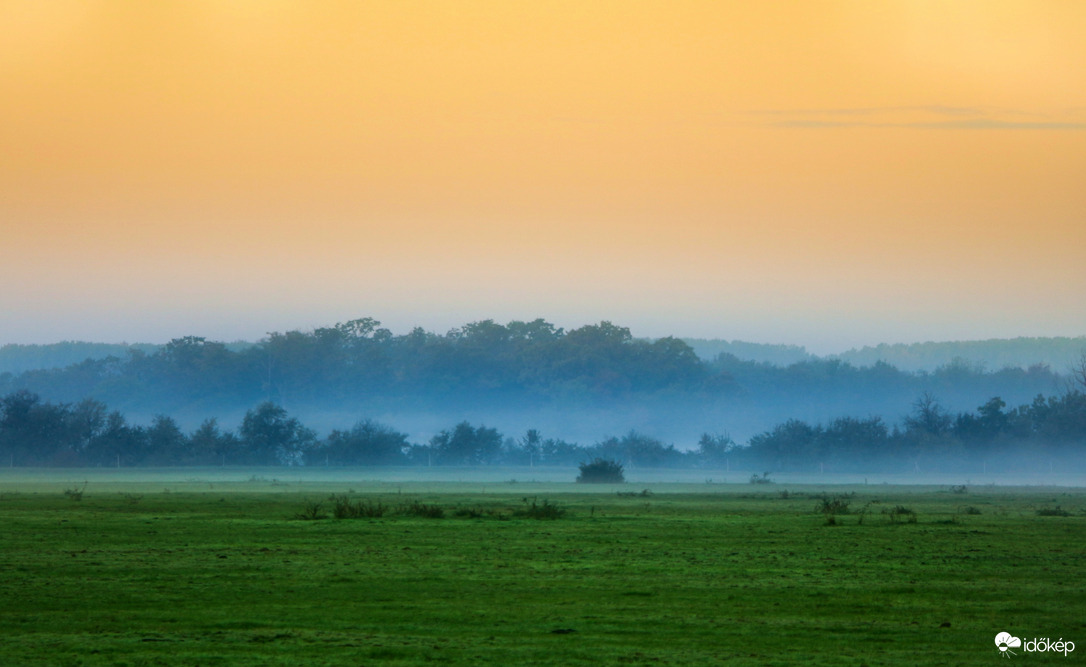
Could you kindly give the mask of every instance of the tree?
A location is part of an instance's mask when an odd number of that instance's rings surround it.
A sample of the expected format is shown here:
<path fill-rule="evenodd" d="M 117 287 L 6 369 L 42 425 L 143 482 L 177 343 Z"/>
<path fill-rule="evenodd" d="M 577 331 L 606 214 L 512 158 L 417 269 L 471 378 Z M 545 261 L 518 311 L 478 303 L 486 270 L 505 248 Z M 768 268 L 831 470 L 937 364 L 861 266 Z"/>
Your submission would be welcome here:
<path fill-rule="evenodd" d="M 736 444 L 729 434 L 713 435 L 705 432 L 700 438 L 696 452 L 697 459 L 704 466 L 717 466 L 725 464 L 729 454 L 735 449 Z"/>
<path fill-rule="evenodd" d="M 536 462 L 540 461 L 542 450 L 542 439 L 538 429 L 529 429 L 524 436 L 519 442 L 519 448 L 528 458 L 529 465 L 534 466 Z"/>
<path fill-rule="evenodd" d="M 241 441 L 246 463 L 261 465 L 272 465 L 276 464 L 295 465 L 302 463 L 305 450 L 312 446 L 316 439 L 315 433 L 301 424 L 296 418 L 288 417 L 285 409 L 271 402 L 266 402 L 247 412 L 240 428 Z"/>
<path fill-rule="evenodd" d="M 924 392 L 916 401 L 913 406 L 913 412 L 903 420 L 908 430 L 928 436 L 942 436 L 948 432 L 952 423 L 952 418 L 930 393 Z"/>
<path fill-rule="evenodd" d="M 1071 381 L 1071 385 L 1072 389 L 1081 392 L 1086 392 L 1086 351 L 1083 351 L 1077 361 L 1072 364 L 1070 369 Z"/>
<path fill-rule="evenodd" d="M 368 420 L 357 422 L 352 429 L 346 431 L 334 430 L 321 446 L 309 449 L 305 458 L 309 464 L 349 465 L 392 465 L 408 463 L 405 452 L 409 446 L 406 435 L 381 424 Z"/>
<path fill-rule="evenodd" d="M 475 427 L 465 421 L 456 425 L 452 431 L 442 431 L 431 440 L 431 447 L 437 462 L 446 465 L 480 465 L 494 462 L 500 457 L 503 441 L 501 434 L 495 429 L 483 426 Z"/>
<path fill-rule="evenodd" d="M 156 415 L 147 431 L 148 462 L 152 465 L 159 465 L 170 466 L 188 462 L 191 453 L 188 449 L 188 441 L 175 421 L 170 417 L 163 415 Z"/>
<path fill-rule="evenodd" d="M 792 469 L 804 467 L 816 462 L 818 440 L 822 430 L 820 426 L 812 426 L 800 420 L 792 419 L 777 426 L 772 430 L 755 436 L 749 442 L 749 455 L 756 460 L 777 470 Z"/>
<path fill-rule="evenodd" d="M 225 433 L 220 430 L 216 419 L 212 418 L 204 421 L 189 438 L 189 457 L 191 462 L 199 465 L 220 464 L 225 465 L 228 461 L 233 463 L 238 455 L 239 443 L 237 437 L 232 433 Z"/>
<path fill-rule="evenodd" d="M 85 463 L 109 466 L 131 466 L 143 464 L 147 453 L 147 431 L 141 427 L 128 425 L 121 412 L 113 411 L 106 416 L 103 428 L 90 442 L 84 452 Z"/>

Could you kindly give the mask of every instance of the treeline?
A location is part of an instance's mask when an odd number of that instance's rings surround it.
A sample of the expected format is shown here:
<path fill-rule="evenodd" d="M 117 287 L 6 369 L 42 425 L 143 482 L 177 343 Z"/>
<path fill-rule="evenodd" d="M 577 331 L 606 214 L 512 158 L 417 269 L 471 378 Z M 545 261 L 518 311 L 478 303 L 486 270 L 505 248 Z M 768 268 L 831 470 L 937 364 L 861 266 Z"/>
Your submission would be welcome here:
<path fill-rule="evenodd" d="M 78 341 L 64 341 L 59 343 L 43 344 L 7 344 L 0 347 L 0 374 L 5 373 L 16 374 L 31 370 L 62 368 L 90 359 L 98 359 L 111 356 L 120 358 L 127 356 L 129 352 L 137 350 L 145 354 L 157 351 L 162 346 L 153 344 L 97 343 Z"/>
<path fill-rule="evenodd" d="M 946 365 L 968 365 L 984 369 L 995 370 L 1007 367 L 1026 368 L 1036 365 L 1045 365 L 1062 369 L 1078 362 L 1086 350 L 1086 336 L 1072 337 L 1020 337 L 1012 339 L 999 339 L 913 343 L 909 344 L 883 344 L 855 349 L 830 357 L 858 366 L 870 366 L 880 362 L 889 364 L 905 371 L 931 371 Z"/>
<path fill-rule="evenodd" d="M 833 471 L 837 472 L 902 471 L 930 472 L 948 470 L 1004 472 L 1050 470 L 1056 465 L 1077 470 L 1086 469 L 1086 393 L 1070 391 L 1058 396 L 1037 396 L 1032 403 L 1007 410 L 1005 402 L 998 397 L 992 398 L 973 412 L 949 413 L 928 393 L 916 401 L 911 412 L 900 425 L 888 426 L 881 417 L 841 417 L 822 425 L 792 419 L 752 438 L 743 452 L 744 460 L 772 471 Z"/>
<path fill-rule="evenodd" d="M 295 465 L 317 466 L 458 465 L 570 466 L 600 458 L 618 461 L 631 468 L 701 467 L 813 472 L 878 471 L 994 470 L 1042 464 L 1083 467 L 1086 450 L 1086 394 L 1076 390 L 1049 397 L 1038 396 L 1032 403 L 1008 410 L 1002 398 L 992 398 L 974 412 L 948 413 L 931 395 L 922 395 L 901 425 L 888 426 L 881 417 L 841 417 L 823 425 L 790 419 L 740 445 L 726 435 L 703 434 L 694 449 L 686 450 L 634 431 L 586 446 L 546 437 L 533 428 L 518 438 L 505 436 L 496 429 L 463 422 L 436 434 L 426 443 L 410 443 L 407 436 L 386 425 L 365 419 L 346 430 L 334 430 L 323 439 L 280 406 L 267 401 L 247 411 L 237 431 L 224 430 L 211 418 L 187 435 L 170 416 L 156 416 L 148 426 L 129 424 L 122 414 L 91 398 L 72 404 L 47 402 L 25 389 L 0 397 L 0 461 L 11 466 L 128 466 Z"/>
<path fill-rule="evenodd" d="M 843 403 L 858 411 L 882 411 L 928 390 L 959 406 L 971 405 L 982 396 L 1002 395 L 1017 401 L 1058 388 L 1065 378 L 1049 367 L 1007 368 L 992 372 L 963 363 L 949 364 L 931 372 L 907 373 L 882 362 L 863 368 L 841 361 L 808 358 L 786 366 L 743 360 L 733 354 L 720 353 L 711 361 L 703 361 L 687 343 L 675 338 L 636 340 L 627 328 L 604 322 L 566 331 L 541 319 L 502 325 L 488 319 L 438 334 L 418 329 L 396 336 L 369 317 L 307 332 L 273 333 L 256 345 L 225 344 L 194 336 L 178 338 L 152 352 L 130 347 L 123 356 L 87 359 L 64 368 L 0 374 L 0 394 L 25 389 L 53 401 L 74 402 L 88 396 L 133 413 L 205 414 L 211 411 L 241 410 L 265 400 L 300 410 L 308 407 L 365 406 L 368 411 L 414 406 L 424 410 L 442 400 L 447 404 L 555 405 L 580 407 L 633 400 L 656 402 L 745 401 L 763 404 L 778 403 L 788 412 L 817 404 L 821 414 Z"/>
<path fill-rule="evenodd" d="M 59 400 L 75 400 L 87 396 L 130 407 L 179 403 L 193 405 L 250 405 L 261 399 L 294 405 L 375 399 L 391 401 L 431 396 L 499 397 L 506 401 L 517 397 L 575 399 L 620 397 L 671 391 L 690 393 L 719 390 L 728 380 L 716 376 L 687 345 L 672 337 L 651 341 L 634 340 L 628 329 L 605 322 L 566 331 L 542 320 L 501 325 L 489 320 L 472 323 L 440 335 L 418 329 L 397 337 L 373 319 L 365 318 L 307 332 L 273 333 L 255 346 L 237 349 L 199 337 L 177 338 L 151 355 L 134 348 L 123 358 L 89 359 L 63 369 L 47 369 L 0 376 L 0 391 L 25 389 Z"/>

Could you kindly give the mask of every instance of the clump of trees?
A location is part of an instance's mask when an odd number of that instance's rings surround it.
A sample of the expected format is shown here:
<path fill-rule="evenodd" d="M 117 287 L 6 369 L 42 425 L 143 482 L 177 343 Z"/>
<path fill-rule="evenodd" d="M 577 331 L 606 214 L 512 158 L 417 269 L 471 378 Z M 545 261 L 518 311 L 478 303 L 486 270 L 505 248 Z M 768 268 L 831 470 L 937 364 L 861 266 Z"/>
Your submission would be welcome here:
<path fill-rule="evenodd" d="M 601 458 L 597 458 L 590 462 L 579 464 L 580 473 L 576 479 L 577 483 L 625 483 L 624 467 L 617 461 Z"/>
<path fill-rule="evenodd" d="M 1045 397 L 1039 394 L 1031 403 L 1009 410 L 1001 398 L 993 397 L 974 411 L 951 414 L 930 394 L 920 395 L 900 425 L 888 427 L 880 417 L 842 417 L 823 425 L 791 419 L 751 438 L 749 446 L 737 452 L 737 458 L 747 464 L 760 463 L 778 471 L 971 470 L 998 470 L 1011 465 L 1033 468 L 1041 461 L 1079 461 L 1086 444 L 1086 394 L 1072 389 L 1060 395 Z"/>

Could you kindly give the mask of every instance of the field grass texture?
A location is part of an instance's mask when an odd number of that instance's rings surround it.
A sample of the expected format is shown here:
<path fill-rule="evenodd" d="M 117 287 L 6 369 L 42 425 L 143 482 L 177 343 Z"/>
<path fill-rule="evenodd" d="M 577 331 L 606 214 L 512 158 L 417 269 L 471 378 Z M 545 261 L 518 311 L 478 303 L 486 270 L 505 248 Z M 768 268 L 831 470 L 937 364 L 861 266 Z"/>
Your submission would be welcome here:
<path fill-rule="evenodd" d="M 0 471 L 0 665 L 714 665 L 911 665 L 992 664 L 1002 655 L 992 640 L 999 633 L 1074 641 L 1082 646 L 1068 655 L 1016 653 L 1022 660 L 1080 662 L 1086 650 L 1086 490 L 1078 488 L 939 485 L 663 482 L 597 486 L 554 481 L 278 479 L 283 470 L 225 473 L 209 471 Z M 334 518 L 345 504 L 376 510 L 357 518 Z"/>

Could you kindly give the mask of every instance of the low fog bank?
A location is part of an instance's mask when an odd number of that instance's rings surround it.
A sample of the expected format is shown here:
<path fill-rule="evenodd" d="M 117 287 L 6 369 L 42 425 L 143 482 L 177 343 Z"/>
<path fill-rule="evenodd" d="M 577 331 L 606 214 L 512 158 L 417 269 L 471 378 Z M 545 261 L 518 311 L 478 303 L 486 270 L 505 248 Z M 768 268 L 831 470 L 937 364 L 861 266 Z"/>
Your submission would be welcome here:
<path fill-rule="evenodd" d="M 630 469 L 735 469 L 793 473 L 976 473 L 1014 466 L 1034 473 L 1037 465 L 1078 470 L 1086 450 L 1086 356 L 1065 375 L 1041 364 L 992 372 L 958 359 L 933 371 L 906 372 L 882 362 L 861 368 L 843 361 L 800 357 L 787 365 L 741 359 L 726 350 L 707 363 L 686 342 L 673 338 L 635 340 L 627 328 L 604 322 L 566 331 L 545 321 L 475 322 L 439 335 L 419 329 L 398 337 L 369 317 L 307 332 L 272 333 L 257 345 L 235 347 L 191 336 L 174 340 L 156 351 L 129 350 L 124 358 L 91 359 L 59 369 L 0 374 L 0 466 L 118 466 L 219 465 L 352 466 L 572 465 L 599 456 L 623 462 Z M 785 347 L 772 351 L 789 359 L 803 351 Z"/>
<path fill-rule="evenodd" d="M 810 473 L 790 472 L 770 473 L 768 483 L 751 484 L 751 476 L 761 477 L 764 471 L 716 469 L 626 468 L 624 484 L 576 484 L 577 466 L 295 467 L 219 466 L 215 467 L 131 468 L 42 468 L 0 467 L 0 484 L 5 492 L 54 491 L 77 487 L 84 488 L 88 494 L 117 491 L 222 493 L 269 492 L 280 493 L 353 490 L 362 493 L 474 492 L 499 494 L 572 493 L 611 493 L 649 488 L 655 493 L 783 494 L 824 487 L 847 487 L 861 493 L 878 493 L 886 489 L 904 487 L 921 492 L 945 493 L 949 497 L 968 498 L 969 493 L 1050 493 L 1053 489 L 1086 491 L 1086 473 L 1048 472 L 992 472 L 985 474 L 938 473 Z"/>

